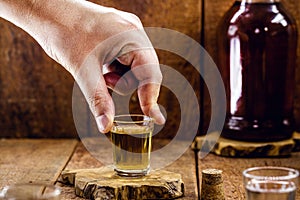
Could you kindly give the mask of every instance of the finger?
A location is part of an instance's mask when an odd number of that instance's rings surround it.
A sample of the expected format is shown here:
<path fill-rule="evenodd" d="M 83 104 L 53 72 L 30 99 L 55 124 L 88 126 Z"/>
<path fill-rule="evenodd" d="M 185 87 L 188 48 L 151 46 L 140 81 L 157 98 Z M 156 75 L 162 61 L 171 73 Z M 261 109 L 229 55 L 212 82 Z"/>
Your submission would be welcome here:
<path fill-rule="evenodd" d="M 108 65 L 104 65 L 103 68 L 103 74 L 107 87 L 113 90 L 117 93 L 122 95 L 126 95 L 130 94 L 136 89 L 138 85 L 138 81 L 130 70 L 130 67 L 122 64 L 116 60 L 115 61 Z"/>
<path fill-rule="evenodd" d="M 148 83 L 141 86 L 139 86 L 138 93 L 140 104 L 142 111 L 147 115 L 151 117 L 156 121 L 154 122 L 161 125 L 165 123 L 165 119 L 157 103 L 157 99 L 159 94 L 160 87 L 161 86 L 156 83 Z"/>
<path fill-rule="evenodd" d="M 138 93 L 140 105 L 143 113 L 153 118 L 157 124 L 165 124 L 165 119 L 161 112 L 157 103 L 158 98 L 161 84 L 162 80 L 162 75 L 159 66 L 158 60 L 156 54 L 154 50 L 149 48 L 142 50 L 134 51 L 120 57 L 119 60 L 121 63 L 126 64 L 131 63 L 132 72 L 139 81 Z"/>

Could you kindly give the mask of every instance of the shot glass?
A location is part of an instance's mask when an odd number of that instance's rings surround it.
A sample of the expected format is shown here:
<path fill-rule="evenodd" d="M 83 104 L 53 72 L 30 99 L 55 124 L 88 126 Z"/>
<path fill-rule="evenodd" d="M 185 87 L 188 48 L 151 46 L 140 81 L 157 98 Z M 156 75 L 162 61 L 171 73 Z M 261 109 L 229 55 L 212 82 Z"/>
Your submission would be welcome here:
<path fill-rule="evenodd" d="M 60 198 L 61 190 L 57 187 L 53 185 L 39 184 L 21 183 L 23 184 L 17 184 L 5 187 L 4 188 L 1 193 L 1 195 L 0 199 L 9 200 L 59 200 Z"/>
<path fill-rule="evenodd" d="M 296 200 L 296 193 L 298 182 L 299 172 L 294 169 L 283 167 L 265 166 L 267 167 L 257 167 L 249 168 L 243 171 L 243 176 L 246 193 L 246 199 L 249 200 Z"/>
<path fill-rule="evenodd" d="M 121 115 L 115 116 L 113 126 L 109 134 L 113 147 L 113 161 L 114 169 L 119 176 L 132 177 L 136 177 L 143 176 L 149 173 L 150 167 L 150 157 L 152 142 L 152 134 L 154 127 L 154 123 L 153 119 L 149 117 L 144 115 L 133 114 L 131 115 Z"/>

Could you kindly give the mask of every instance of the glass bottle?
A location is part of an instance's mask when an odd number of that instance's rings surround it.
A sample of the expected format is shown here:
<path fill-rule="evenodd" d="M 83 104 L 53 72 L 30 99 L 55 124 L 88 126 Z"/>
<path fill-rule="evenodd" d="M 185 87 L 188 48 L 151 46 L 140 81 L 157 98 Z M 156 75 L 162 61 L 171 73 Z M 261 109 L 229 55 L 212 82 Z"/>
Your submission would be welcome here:
<path fill-rule="evenodd" d="M 295 71 L 297 40 L 297 29 L 295 21 L 285 9 L 279 0 L 241 0 L 235 2 L 226 14 L 225 14 L 218 27 L 218 66 L 224 82 L 227 99 L 227 114 L 222 136 L 227 138 L 248 141 L 274 141 L 283 140 L 291 137 L 294 129 L 293 104 L 295 81 Z"/>

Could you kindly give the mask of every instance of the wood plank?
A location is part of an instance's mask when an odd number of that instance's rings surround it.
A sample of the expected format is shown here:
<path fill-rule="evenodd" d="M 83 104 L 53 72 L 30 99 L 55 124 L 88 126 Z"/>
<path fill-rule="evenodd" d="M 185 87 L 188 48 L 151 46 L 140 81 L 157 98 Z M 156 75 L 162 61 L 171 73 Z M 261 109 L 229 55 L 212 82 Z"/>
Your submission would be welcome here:
<path fill-rule="evenodd" d="M 185 184 L 185 196 L 180 199 L 189 200 L 193 200 L 197 198 L 197 186 L 196 171 L 195 156 L 193 150 L 190 149 L 184 153 L 180 158 L 173 163 L 162 169 L 172 172 L 179 173 L 182 175 L 183 181 Z M 105 146 L 110 145 L 108 142 L 104 141 L 102 143 L 93 139 L 88 140 L 90 146 L 94 144 L 98 146 L 99 144 L 103 146 L 102 150 L 98 152 L 99 155 L 103 155 L 103 162 L 101 162 L 94 158 L 86 149 L 82 144 L 78 145 L 70 161 L 66 167 L 66 169 L 94 168 L 100 167 L 106 165 L 102 163 L 108 162 L 107 160 L 111 159 L 111 155 Z M 67 199 L 81 199 L 77 197 L 76 198 L 74 188 L 57 183 L 57 185 L 61 186 L 63 191 L 62 200 Z M 163 145 L 163 144 L 167 144 L 166 140 L 156 140 L 152 143 L 156 146 L 154 149 L 159 147 Z M 91 146 L 89 149 L 93 149 Z M 84 141 L 85 143 L 88 141 Z"/>
<path fill-rule="evenodd" d="M 183 198 L 181 199 L 188 200 L 194 200 L 198 198 L 197 185 L 196 167 L 194 151 L 190 149 L 188 149 L 180 158 L 170 165 L 165 168 L 166 170 L 171 171 L 182 174 L 182 177 L 185 184 L 185 194 Z"/>
<path fill-rule="evenodd" d="M 17 183 L 25 183 L 34 182 L 54 184 L 60 174 L 61 171 L 65 166 L 73 152 L 78 141 L 74 139 L 62 139 L 58 140 L 48 139 L 40 139 L 36 140 L 28 139 L 11 139 L 7 140 L 3 139 L 0 142 L 0 150 L 1 154 L 0 159 L 0 189 L 5 186 Z"/>
<path fill-rule="evenodd" d="M 204 6 L 205 13 L 204 14 L 204 44 L 203 44 L 206 50 L 212 58 L 217 65 L 217 35 L 221 33 L 217 33 L 217 27 L 221 19 L 224 14 L 230 7 L 235 1 L 236 0 L 203 0 L 205 1 Z M 211 109 L 211 104 L 209 91 L 208 91 L 206 87 L 204 91 L 204 96 L 201 98 L 204 98 L 204 103 L 203 107 L 204 111 L 203 118 L 204 133 L 201 134 L 205 134 L 209 125 L 210 121 Z M 211 77 L 210 85 L 214 83 L 213 79 L 215 77 Z"/>
<path fill-rule="evenodd" d="M 294 168 L 300 171 L 300 152 L 293 153 L 290 157 L 282 158 L 267 158 L 251 159 L 235 158 L 223 157 L 217 156 L 213 154 L 210 154 L 202 159 L 199 158 L 199 163 L 198 168 L 200 172 L 204 169 L 211 168 L 219 169 L 223 171 L 223 177 L 224 181 L 223 185 L 226 199 L 245 199 L 245 191 L 243 187 L 242 180 L 242 171 L 249 167 L 260 166 L 281 166 Z M 297 191 L 297 195 L 296 199 L 300 200 L 300 188 L 298 187 Z M 200 183 L 202 179 L 200 176 Z"/>
<path fill-rule="evenodd" d="M 104 166 L 104 164 L 99 161 L 90 154 L 86 149 L 82 142 L 79 142 L 71 158 L 65 168 L 65 170 L 77 169 L 86 168 L 96 168 Z M 62 194 L 60 198 L 62 200 L 70 200 L 70 199 L 74 200 L 78 200 L 83 199 L 75 195 L 75 190 L 73 187 L 62 184 L 59 181 L 55 184 L 62 188 Z"/>
<path fill-rule="evenodd" d="M 299 69 L 300 63 L 300 18 L 300 1 L 296 0 L 281 0 L 286 9 L 291 13 L 296 21 L 297 27 L 298 25 L 298 42 L 297 55 L 296 74 L 295 72 L 296 79 L 295 98 L 294 97 L 295 102 L 294 107 L 294 112 L 296 125 L 296 129 L 299 133 L 300 129 L 300 67 Z"/>
<path fill-rule="evenodd" d="M 76 137 L 76 131 L 72 117 L 72 90 L 74 81 L 70 74 L 57 63 L 50 58 L 46 54 L 37 42 L 30 36 L 21 29 L 3 19 L 0 19 L 0 27 L 1 31 L 0 36 L 0 83 L 1 87 L 0 92 L 1 97 L 0 102 L 0 108 L 1 118 L 0 125 L 1 131 L 0 136 L 8 138 L 34 138 L 39 137 L 41 138 L 53 136 L 60 137 Z"/>

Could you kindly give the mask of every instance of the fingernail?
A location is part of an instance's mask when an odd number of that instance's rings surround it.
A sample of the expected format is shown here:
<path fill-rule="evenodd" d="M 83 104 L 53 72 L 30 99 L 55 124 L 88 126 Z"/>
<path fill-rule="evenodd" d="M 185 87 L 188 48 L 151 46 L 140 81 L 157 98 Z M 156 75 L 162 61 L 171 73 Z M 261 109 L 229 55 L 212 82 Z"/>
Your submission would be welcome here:
<path fill-rule="evenodd" d="M 101 133 L 107 133 L 109 130 L 109 119 L 106 115 L 102 115 L 97 117 L 96 116 L 96 120 L 98 128 Z"/>
<path fill-rule="evenodd" d="M 160 109 L 158 105 L 157 106 L 153 106 L 150 111 L 150 117 L 154 118 L 155 122 L 156 123 L 160 125 L 163 125 L 164 124 L 166 120 Z"/>

